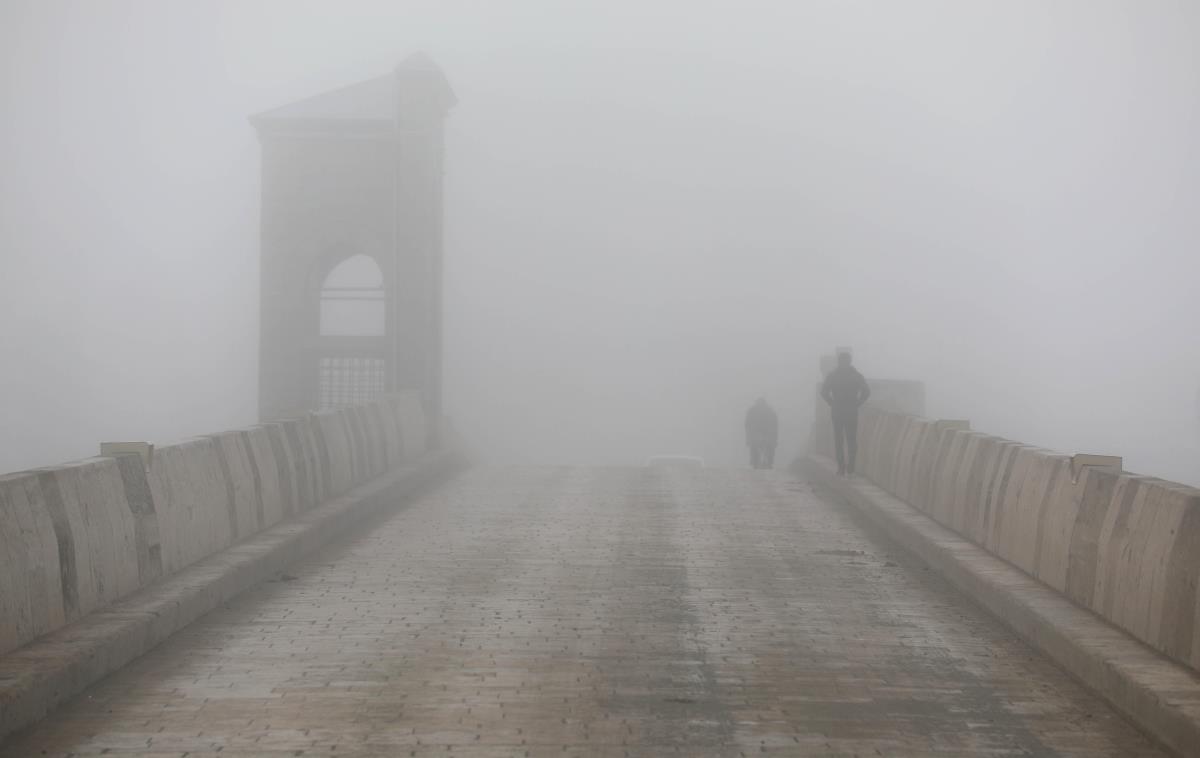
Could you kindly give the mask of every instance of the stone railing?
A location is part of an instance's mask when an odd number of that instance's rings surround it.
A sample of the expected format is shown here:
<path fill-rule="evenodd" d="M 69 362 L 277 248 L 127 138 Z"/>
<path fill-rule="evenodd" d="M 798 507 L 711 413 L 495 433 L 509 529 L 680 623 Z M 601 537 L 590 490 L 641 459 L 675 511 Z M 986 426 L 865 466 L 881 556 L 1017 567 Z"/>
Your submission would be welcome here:
<path fill-rule="evenodd" d="M 864 406 L 859 427 L 859 471 L 878 486 L 1104 618 L 1169 657 L 1192 668 L 1200 670 L 1200 489 L 1121 471 L 1085 467 L 1072 471 L 1071 457 L 924 418 Z M 817 428 L 814 435 L 819 454 L 833 456 L 829 429 Z M 828 413 L 818 415 L 818 426 L 829 426 Z"/>
<path fill-rule="evenodd" d="M 416 394 L 402 393 L 365 404 L 196 438 L 156 449 L 148 469 L 140 456 L 102 457 L 0 477 L 0 655 L 128 596 L 135 591 L 292 516 L 300 514 L 426 453 L 427 423 Z"/>

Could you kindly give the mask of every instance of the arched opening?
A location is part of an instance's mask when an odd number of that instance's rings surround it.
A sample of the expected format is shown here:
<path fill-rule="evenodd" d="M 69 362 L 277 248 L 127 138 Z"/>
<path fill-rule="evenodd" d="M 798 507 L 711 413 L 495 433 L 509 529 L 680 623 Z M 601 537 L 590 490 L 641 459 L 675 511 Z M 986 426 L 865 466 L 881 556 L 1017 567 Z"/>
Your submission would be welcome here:
<path fill-rule="evenodd" d="M 366 255 L 359 254 L 346 259 L 329 272 L 321 286 L 320 295 L 320 318 L 319 335 L 324 336 L 347 337 L 377 337 L 386 335 L 386 296 L 382 271 L 374 259 Z"/>
<path fill-rule="evenodd" d="M 382 339 L 387 333 L 387 303 L 382 270 L 372 257 L 360 254 L 344 259 L 326 275 L 319 292 L 319 341 L 317 406 L 323 410 L 370 401 L 383 392 L 386 384 L 386 359 Z"/>

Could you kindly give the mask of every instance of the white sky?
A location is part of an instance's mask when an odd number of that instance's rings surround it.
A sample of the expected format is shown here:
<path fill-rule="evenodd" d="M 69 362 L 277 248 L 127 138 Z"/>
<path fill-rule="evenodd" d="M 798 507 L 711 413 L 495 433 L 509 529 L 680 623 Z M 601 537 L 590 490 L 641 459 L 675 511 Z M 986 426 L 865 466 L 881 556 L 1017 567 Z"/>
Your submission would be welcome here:
<path fill-rule="evenodd" d="M 782 409 L 785 454 L 794 453 L 806 433 L 817 353 L 849 343 L 868 376 L 925 379 L 933 415 L 970 418 L 978 429 L 1058 449 L 1124 454 L 1131 469 L 1200 483 L 1200 308 L 1195 294 L 1200 275 L 1200 6 L 1186 1 L 945 2 L 236 2 L 7 0 L 0 13 L 0 471 L 90 455 L 101 438 L 169 439 L 252 422 L 256 413 L 258 147 L 247 114 L 386 71 L 419 48 L 443 65 L 461 100 L 448 125 L 447 202 L 447 399 L 458 426 L 496 459 L 635 463 L 652 453 L 695 453 L 717 461 L 741 461 L 740 414 L 762 392 Z"/>

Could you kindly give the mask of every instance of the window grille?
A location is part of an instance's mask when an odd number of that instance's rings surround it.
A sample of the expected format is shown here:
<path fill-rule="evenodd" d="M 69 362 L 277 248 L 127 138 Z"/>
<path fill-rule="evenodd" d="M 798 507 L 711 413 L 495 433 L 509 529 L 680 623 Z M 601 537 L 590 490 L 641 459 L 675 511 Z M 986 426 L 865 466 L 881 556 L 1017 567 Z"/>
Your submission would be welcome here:
<path fill-rule="evenodd" d="M 320 409 L 325 410 L 368 402 L 376 398 L 384 392 L 385 374 L 385 359 L 376 357 L 350 356 L 323 356 L 319 363 L 319 397 Z"/>

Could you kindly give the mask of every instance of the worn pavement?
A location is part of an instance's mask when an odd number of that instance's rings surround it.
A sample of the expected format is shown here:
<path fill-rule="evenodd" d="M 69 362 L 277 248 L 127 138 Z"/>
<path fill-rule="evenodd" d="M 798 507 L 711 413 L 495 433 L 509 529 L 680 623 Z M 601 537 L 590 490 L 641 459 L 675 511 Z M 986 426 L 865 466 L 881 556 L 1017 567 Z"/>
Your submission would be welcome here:
<path fill-rule="evenodd" d="M 718 469 L 516 467 L 473 470 L 349 539 L 336 544 L 202 619 L 1 749 L 4 757 L 39 756 L 561 756 L 1161 756 L 1157 748 L 1119 716 L 910 557 L 871 534 L 849 511 L 820 499 L 804 481 L 782 472 Z"/>

